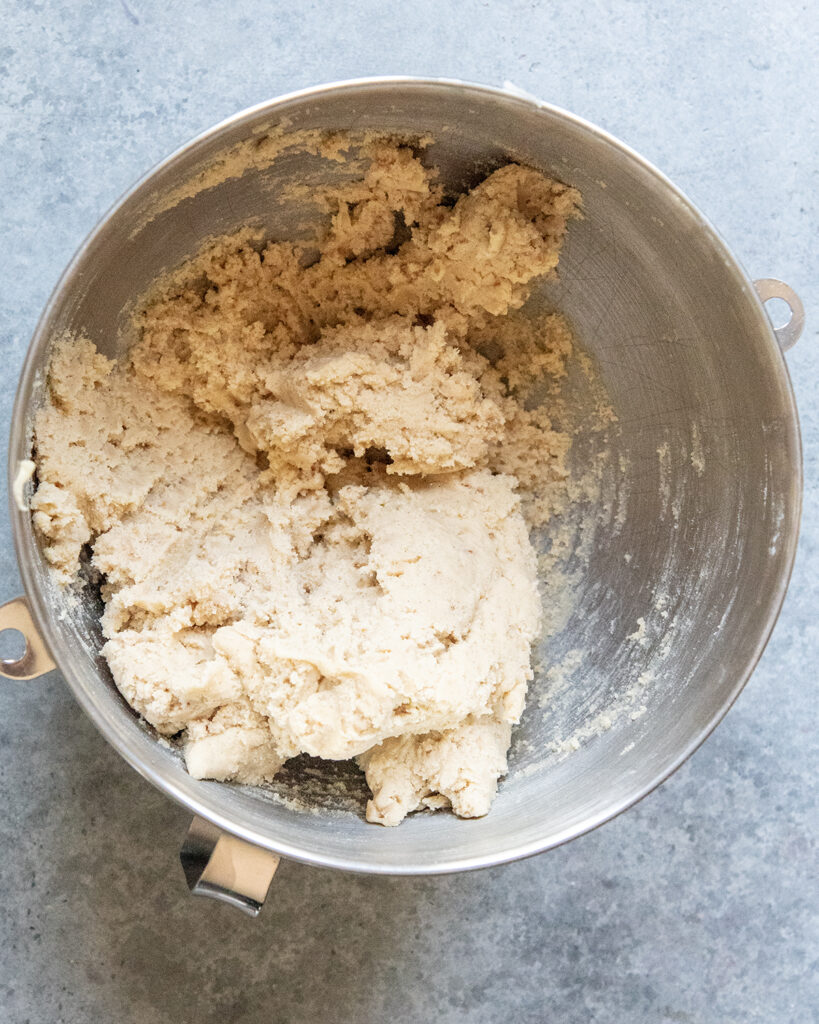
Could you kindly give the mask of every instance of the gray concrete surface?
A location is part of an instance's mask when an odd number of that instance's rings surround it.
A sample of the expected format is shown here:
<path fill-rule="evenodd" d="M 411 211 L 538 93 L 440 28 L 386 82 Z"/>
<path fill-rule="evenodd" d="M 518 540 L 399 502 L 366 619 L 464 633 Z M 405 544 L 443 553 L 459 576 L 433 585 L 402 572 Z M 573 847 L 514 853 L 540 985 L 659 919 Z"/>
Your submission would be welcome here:
<path fill-rule="evenodd" d="M 807 482 L 801 548 L 790 593 L 773 641 L 736 707 L 700 752 L 658 792 L 606 828 L 540 858 L 475 874 L 429 879 L 373 879 L 283 865 L 264 915 L 253 923 L 229 909 L 188 897 L 176 857 L 187 816 L 136 776 L 98 736 L 58 681 L 0 686 L 0 1020 L 9 1024 L 97 1024 L 404 1022 L 809 1022 L 817 1020 L 816 790 L 816 664 L 819 653 L 819 477 L 817 123 L 808 106 L 819 85 L 819 18 L 811 1 L 688 3 L 684 0 L 508 2 L 205 2 L 144 0 L 7 3 L 0 19 L 0 359 L 0 431 L 5 439 L 16 377 L 36 316 L 71 253 L 110 203 L 144 170 L 192 135 L 247 104 L 315 82 L 367 74 L 447 75 L 498 84 L 507 78 L 606 127 L 662 167 L 711 218 L 753 276 L 782 276 L 802 294 L 808 311 L 808 332 L 789 359 L 802 416 Z M 0 600 L 20 591 L 5 513 L 0 511 Z"/>

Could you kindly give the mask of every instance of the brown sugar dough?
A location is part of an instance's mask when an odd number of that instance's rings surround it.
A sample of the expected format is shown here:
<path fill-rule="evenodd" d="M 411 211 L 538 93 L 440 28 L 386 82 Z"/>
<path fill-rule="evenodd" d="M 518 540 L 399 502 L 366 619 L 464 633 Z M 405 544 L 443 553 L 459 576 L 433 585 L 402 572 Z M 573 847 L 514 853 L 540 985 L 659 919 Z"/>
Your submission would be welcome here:
<path fill-rule="evenodd" d="M 486 814 L 505 766 L 511 727 L 522 711 L 540 613 L 534 557 L 517 489 L 542 487 L 540 514 L 548 516 L 549 488 L 564 479 L 569 438 L 553 429 L 546 412 L 524 407 L 530 381 L 559 378 L 572 347 L 569 332 L 558 316 L 541 322 L 538 337 L 514 317 L 534 277 L 553 269 L 577 193 L 524 167 L 505 166 L 451 206 L 444 205 L 433 175 L 409 149 L 382 141 L 372 146 L 370 170 L 335 196 L 329 230 L 310 266 L 299 249 L 286 243 L 254 244 L 248 234 L 221 239 L 156 291 L 141 316 L 141 337 L 127 359 L 113 364 L 84 339 L 57 344 L 50 371 L 50 398 L 35 421 L 38 487 L 31 504 L 46 556 L 64 583 L 76 576 L 82 546 L 92 544 L 92 565 L 103 577 L 105 655 L 124 698 L 163 734 L 183 734 L 187 768 L 194 776 L 258 783 L 272 778 L 285 760 L 303 752 L 331 759 L 358 758 L 373 792 L 367 819 L 393 825 L 418 806 L 450 806 L 463 817 Z M 397 214 L 410 235 L 393 251 Z"/>

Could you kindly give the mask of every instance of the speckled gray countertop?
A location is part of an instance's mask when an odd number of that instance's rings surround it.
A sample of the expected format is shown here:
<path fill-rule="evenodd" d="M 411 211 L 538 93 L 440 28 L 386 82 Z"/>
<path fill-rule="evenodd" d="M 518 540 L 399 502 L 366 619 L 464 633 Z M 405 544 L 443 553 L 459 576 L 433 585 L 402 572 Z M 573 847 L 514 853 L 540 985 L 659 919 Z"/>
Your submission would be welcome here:
<path fill-rule="evenodd" d="M 70 254 L 113 200 L 138 176 L 187 138 L 246 105 L 310 83 L 371 74 L 442 75 L 499 84 L 507 79 L 610 130 L 662 168 L 709 216 L 753 277 L 780 276 L 800 292 L 808 312 L 808 332 L 788 358 L 801 414 L 807 473 L 803 533 L 794 577 L 779 625 L 756 673 L 727 719 L 694 758 L 654 795 L 603 829 L 536 859 L 478 873 L 427 879 L 382 879 L 282 865 L 264 914 L 254 922 L 221 905 L 189 898 L 176 855 L 188 816 L 140 779 L 99 737 L 54 674 L 48 682 L 0 685 L 0 1020 L 9 1024 L 98 1024 L 416 1022 L 812 1022 L 817 1020 L 816 667 L 819 651 L 819 466 L 819 315 L 817 122 L 807 105 L 819 86 L 819 17 L 814 2 L 688 4 L 687 0 L 505 2 L 197 2 L 56 2 L 4 4 L 0 45 L 0 358 L 0 429 L 5 443 L 17 373 L 38 314 Z M 21 590 L 5 511 L 0 514 L 0 601 Z"/>

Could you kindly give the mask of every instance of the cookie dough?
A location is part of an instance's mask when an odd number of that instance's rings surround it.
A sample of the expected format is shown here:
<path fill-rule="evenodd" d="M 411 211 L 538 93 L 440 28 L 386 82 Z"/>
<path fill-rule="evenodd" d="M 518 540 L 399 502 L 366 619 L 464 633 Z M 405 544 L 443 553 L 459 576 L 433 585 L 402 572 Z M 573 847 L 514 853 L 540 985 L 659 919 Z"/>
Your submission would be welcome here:
<path fill-rule="evenodd" d="M 572 337 L 559 316 L 545 318 L 537 331 L 514 317 L 535 277 L 553 270 L 578 193 L 525 167 L 505 165 L 453 205 L 445 202 L 434 175 L 411 148 L 382 140 L 370 144 L 367 174 L 328 197 L 329 227 L 315 248 L 263 241 L 248 231 L 216 242 L 155 290 L 139 315 L 139 339 L 125 360 L 110 362 L 86 339 L 64 338 L 54 347 L 49 399 L 36 418 L 37 489 L 31 507 L 47 558 L 63 584 L 75 581 L 86 545 L 105 600 L 103 652 L 122 695 L 163 735 L 179 735 L 193 776 L 262 784 L 300 752 L 331 759 L 357 758 L 372 791 L 367 820 L 394 826 L 418 806 L 449 807 L 466 818 L 486 814 L 505 768 L 511 728 L 522 712 L 540 614 L 535 561 L 521 502 L 543 514 L 545 492 L 564 479 L 568 437 L 554 429 L 543 406 L 527 409 L 527 390 L 564 374 Z"/>

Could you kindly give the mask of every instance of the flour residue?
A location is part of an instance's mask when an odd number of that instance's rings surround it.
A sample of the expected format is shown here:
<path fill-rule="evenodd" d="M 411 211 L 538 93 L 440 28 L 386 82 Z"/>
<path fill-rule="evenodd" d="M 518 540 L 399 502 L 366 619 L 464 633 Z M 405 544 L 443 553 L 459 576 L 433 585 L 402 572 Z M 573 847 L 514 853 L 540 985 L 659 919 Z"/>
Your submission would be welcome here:
<path fill-rule="evenodd" d="M 696 421 L 692 421 L 691 427 L 692 433 L 690 459 L 691 464 L 695 471 L 698 477 L 702 477 L 705 471 L 705 457 L 702 439 L 699 427 Z"/>

